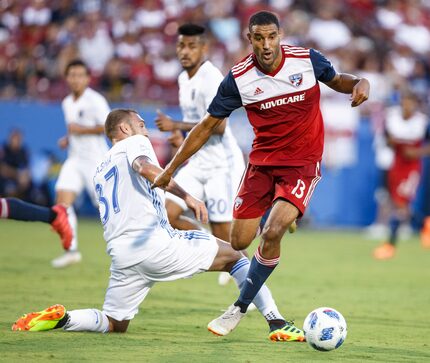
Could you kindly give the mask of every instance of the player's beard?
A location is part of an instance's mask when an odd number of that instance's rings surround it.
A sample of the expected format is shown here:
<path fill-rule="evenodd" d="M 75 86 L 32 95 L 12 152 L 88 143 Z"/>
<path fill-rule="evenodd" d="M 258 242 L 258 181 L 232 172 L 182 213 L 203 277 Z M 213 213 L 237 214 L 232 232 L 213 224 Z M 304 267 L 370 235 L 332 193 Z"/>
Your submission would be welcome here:
<path fill-rule="evenodd" d="M 271 51 L 271 58 L 270 56 L 267 60 L 264 56 L 264 51 L 261 52 L 259 57 L 259 61 L 261 65 L 264 69 L 268 71 L 270 70 L 271 71 L 273 67 L 279 56 L 280 52 L 280 48 L 278 46 L 278 49 L 272 50 Z"/>
<path fill-rule="evenodd" d="M 189 64 L 186 66 L 182 65 L 183 69 L 188 72 L 190 72 L 194 70 L 199 67 L 199 64 L 201 63 L 195 63 L 193 64 Z"/>

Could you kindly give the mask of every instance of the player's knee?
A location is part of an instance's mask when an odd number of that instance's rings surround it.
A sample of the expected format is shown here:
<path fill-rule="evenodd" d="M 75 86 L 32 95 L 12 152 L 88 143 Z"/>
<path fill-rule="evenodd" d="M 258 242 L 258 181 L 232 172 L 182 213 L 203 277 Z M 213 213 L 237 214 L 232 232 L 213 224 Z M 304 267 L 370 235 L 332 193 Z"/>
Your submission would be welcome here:
<path fill-rule="evenodd" d="M 266 243 L 279 243 L 279 242 L 282 238 L 286 230 L 286 227 L 274 225 L 265 225 L 263 231 L 261 235 L 262 240 Z"/>
<path fill-rule="evenodd" d="M 109 332 L 121 333 L 125 333 L 127 330 L 129 324 L 129 320 L 119 321 L 113 319 L 109 317 Z"/>
<path fill-rule="evenodd" d="M 251 241 L 244 240 L 243 238 L 238 238 L 238 236 L 236 236 L 232 235 L 231 238 L 230 243 L 233 249 L 237 251 L 240 251 L 246 249 L 249 245 Z"/>

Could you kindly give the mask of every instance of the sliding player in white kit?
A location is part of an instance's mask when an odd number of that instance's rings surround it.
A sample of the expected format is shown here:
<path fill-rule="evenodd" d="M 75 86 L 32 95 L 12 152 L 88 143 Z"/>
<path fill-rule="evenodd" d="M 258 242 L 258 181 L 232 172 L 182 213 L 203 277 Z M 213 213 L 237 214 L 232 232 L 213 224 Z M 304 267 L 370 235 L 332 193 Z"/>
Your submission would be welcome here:
<path fill-rule="evenodd" d="M 73 238 L 70 249 L 60 256 L 52 261 L 52 266 L 58 268 L 64 267 L 81 261 L 81 254 L 78 250 L 77 225 L 77 220 L 73 205 L 76 198 L 83 190 L 87 191 L 93 202 L 97 206 L 92 180 L 93 171 L 98 162 L 109 149 L 104 134 L 104 123 L 110 110 L 106 99 L 99 93 L 88 87 L 90 80 L 89 68 L 81 60 L 74 60 L 67 65 L 65 72 L 65 77 L 71 92 L 62 102 L 62 107 L 67 128 L 67 135 L 58 141 L 61 148 L 68 148 L 68 157 L 61 169 L 59 177 L 55 187 L 56 191 L 56 204 L 64 204 L 67 208 L 69 222 L 73 230 Z"/>
<path fill-rule="evenodd" d="M 230 228 L 232 219 L 234 198 L 238 188 L 245 166 L 242 153 L 228 125 L 229 120 L 225 119 L 208 141 L 175 176 L 175 180 L 181 185 L 185 186 L 198 198 L 205 202 L 209 213 L 209 220 L 212 233 L 218 238 L 228 241 L 230 237 Z M 195 124 L 206 114 L 207 109 L 215 95 L 220 84 L 224 77 L 219 70 L 209 61 L 205 59 L 207 51 L 207 41 L 204 34 L 206 28 L 193 24 L 186 24 L 179 27 L 176 49 L 177 56 L 184 70 L 179 76 L 178 80 L 179 88 L 179 101 L 184 121 L 175 121 L 159 111 L 155 122 L 161 131 L 170 131 L 174 133 L 173 138 L 183 139 L 182 132 L 190 131 Z M 200 228 L 197 224 L 182 215 L 188 209 L 183 200 L 169 193 L 166 197 L 166 207 L 171 225 L 176 228 L 186 230 Z M 220 285 L 228 282 L 230 274 L 221 274 L 219 279 Z"/>
<path fill-rule="evenodd" d="M 139 306 L 145 298 L 154 283 L 186 278 L 205 271 L 229 271 L 240 288 L 243 285 L 251 262 L 239 251 L 235 251 L 229 243 L 220 240 L 208 233 L 199 230 L 185 231 L 176 230 L 170 226 L 164 204 L 164 192 L 159 189 L 151 189 L 152 183 L 161 170 L 148 136 L 144 122 L 134 110 L 118 109 L 111 112 L 106 121 L 106 133 L 114 145 L 97 167 L 94 183 L 99 202 L 100 219 L 103 225 L 108 254 L 112 259 L 110 279 L 102 311 L 95 309 L 87 309 L 68 311 L 61 305 L 55 305 L 40 312 L 26 314 L 16 321 L 11 330 L 19 331 L 24 330 L 36 331 L 49 330 L 62 327 L 68 331 L 125 332 L 131 319 L 137 314 Z M 269 339 L 276 341 L 290 341 L 290 329 L 299 330 L 291 323 L 286 321 L 279 312 L 268 287 L 264 284 L 253 301 L 270 326 Z M 202 222 L 207 222 L 207 211 L 203 203 L 185 192 L 173 179 L 165 189 L 181 198 Z M 226 328 L 215 333 L 221 335 L 227 335 L 231 330 Z M 279 329 L 280 324 L 285 327 Z"/>

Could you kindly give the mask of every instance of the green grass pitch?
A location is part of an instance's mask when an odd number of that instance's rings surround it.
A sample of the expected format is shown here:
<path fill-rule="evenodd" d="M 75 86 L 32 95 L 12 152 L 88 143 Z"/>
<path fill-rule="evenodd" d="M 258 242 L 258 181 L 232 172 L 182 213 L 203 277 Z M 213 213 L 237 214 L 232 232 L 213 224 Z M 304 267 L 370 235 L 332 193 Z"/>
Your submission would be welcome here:
<path fill-rule="evenodd" d="M 352 232 L 328 232 L 299 230 L 295 235 L 287 235 L 284 240 L 281 263 L 269 280 L 269 285 L 281 311 L 288 318 L 293 318 L 300 328 L 307 313 L 316 307 L 329 306 L 338 309 L 345 317 L 348 324 L 348 338 L 340 349 L 330 352 L 313 351 L 306 343 L 273 343 L 267 339 L 267 325 L 258 312 L 251 312 L 228 337 L 215 337 L 206 330 L 206 324 L 238 297 L 234 282 L 224 288 L 217 285 L 217 273 L 202 274 L 192 279 L 155 285 L 125 334 L 70 333 L 61 331 L 35 333 L 10 331 L 11 325 L 22 313 L 39 310 L 55 303 L 62 303 L 69 309 L 95 307 L 101 309 L 109 274 L 109 259 L 106 253 L 100 225 L 95 221 L 81 221 L 79 228 L 83 263 L 63 270 L 55 270 L 50 267 L 50 260 L 62 252 L 58 241 L 47 225 L 0 220 L 0 361 L 67 362 L 85 361 L 160 362 L 347 362 L 430 362 L 430 251 L 422 250 L 417 237 L 400 245 L 397 257 L 392 261 L 378 262 L 371 259 L 371 251 L 375 244 Z"/>

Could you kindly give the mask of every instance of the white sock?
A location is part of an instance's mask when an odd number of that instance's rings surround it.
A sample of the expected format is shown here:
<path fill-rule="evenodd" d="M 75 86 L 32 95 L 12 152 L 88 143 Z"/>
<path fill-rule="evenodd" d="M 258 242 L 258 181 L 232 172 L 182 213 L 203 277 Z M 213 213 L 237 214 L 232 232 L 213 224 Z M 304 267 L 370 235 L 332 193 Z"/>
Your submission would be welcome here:
<path fill-rule="evenodd" d="M 109 321 L 107 315 L 103 312 L 97 309 L 82 309 L 78 310 L 68 311 L 69 318 L 68 322 L 64 326 L 64 330 L 69 331 L 87 331 L 105 333 L 109 332 Z"/>
<path fill-rule="evenodd" d="M 73 237 L 69 251 L 77 251 L 78 247 L 77 228 L 77 217 L 75 212 L 73 206 L 69 206 L 67 209 L 69 223 L 70 223 L 73 233 Z"/>
<path fill-rule="evenodd" d="M 253 302 L 256 306 L 262 315 L 268 320 L 280 319 L 285 320 L 283 316 L 280 313 L 278 309 L 270 291 L 266 284 L 263 285 L 254 299 Z M 246 279 L 250 265 L 250 261 L 245 257 L 238 260 L 231 270 L 229 274 L 233 277 L 240 290 L 242 288 L 243 284 Z"/>

